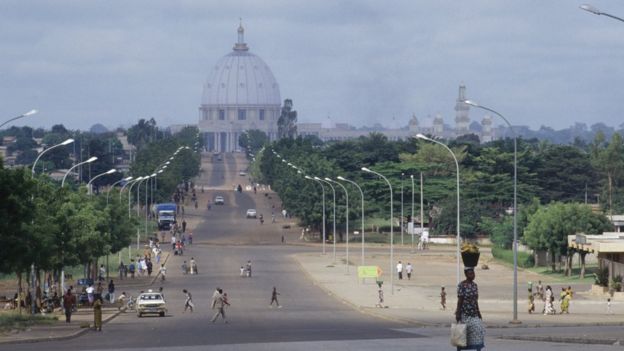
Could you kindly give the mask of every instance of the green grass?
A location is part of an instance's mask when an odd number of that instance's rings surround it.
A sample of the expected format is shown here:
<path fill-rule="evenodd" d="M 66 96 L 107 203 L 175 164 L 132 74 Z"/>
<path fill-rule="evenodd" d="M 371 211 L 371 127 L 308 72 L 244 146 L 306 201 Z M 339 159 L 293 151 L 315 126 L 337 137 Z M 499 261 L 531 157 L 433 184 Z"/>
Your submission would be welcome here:
<path fill-rule="evenodd" d="M 544 281 L 552 281 L 560 283 L 577 283 L 594 284 L 594 278 L 593 273 L 598 271 L 598 265 L 586 265 L 585 278 L 579 280 L 580 273 L 580 269 L 578 266 L 572 269 L 572 275 L 569 277 L 564 275 L 562 271 L 553 272 L 550 266 L 544 267 L 534 267 L 533 257 L 530 253 L 522 252 L 518 252 L 518 266 L 540 275 L 544 276 Z M 493 246 L 492 249 L 492 256 L 499 262 L 509 266 L 513 266 L 513 251 L 503 249 Z"/>
<path fill-rule="evenodd" d="M 30 326 L 36 325 L 47 324 L 53 324 L 58 320 L 58 316 L 42 315 L 31 315 L 26 313 L 20 314 L 17 312 L 12 311 L 10 312 L 4 312 L 0 313 L 0 331 L 6 331 L 10 330 L 15 329 L 23 330 Z"/>
<path fill-rule="evenodd" d="M 509 265 L 513 265 L 513 250 L 502 249 L 498 247 L 494 246 L 491 248 L 492 256 L 496 259 L 505 263 Z M 533 267 L 534 263 L 533 256 L 528 253 L 518 251 L 518 267 L 526 268 Z"/>
<path fill-rule="evenodd" d="M 598 271 L 598 265 L 592 265 L 590 266 L 586 266 L 585 275 L 584 279 L 579 279 L 580 273 L 580 268 L 577 267 L 572 269 L 572 274 L 570 277 L 566 276 L 560 271 L 553 272 L 550 267 L 534 267 L 528 269 L 535 273 L 539 274 L 543 276 L 548 277 L 549 280 L 554 281 L 561 283 L 575 283 L 594 284 L 594 277 L 593 273 Z"/>

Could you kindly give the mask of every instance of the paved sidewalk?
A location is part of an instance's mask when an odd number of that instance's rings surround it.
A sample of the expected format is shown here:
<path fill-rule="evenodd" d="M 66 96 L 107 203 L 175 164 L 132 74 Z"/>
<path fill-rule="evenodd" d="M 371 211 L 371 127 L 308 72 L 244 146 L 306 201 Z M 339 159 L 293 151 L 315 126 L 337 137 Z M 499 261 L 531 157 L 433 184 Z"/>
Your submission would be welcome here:
<path fill-rule="evenodd" d="M 389 254 L 378 247 L 370 248 L 365 258 L 365 265 L 379 266 L 383 271 L 382 278 L 386 309 L 374 307 L 378 301 L 378 288 L 373 278 L 362 281 L 357 278 L 357 266 L 355 262 L 360 263 L 361 257 L 358 251 L 350 256 L 349 274 L 345 265 L 344 246 L 338 246 L 336 263 L 331 262 L 333 257 L 331 250 L 324 256 L 319 253 L 308 253 L 292 255 L 294 259 L 300 264 L 305 273 L 331 296 L 335 297 L 365 313 L 418 326 L 448 326 L 455 319 L 453 314 L 457 302 L 456 295 L 456 266 L 454 254 L 449 248 L 435 248 L 410 254 L 409 248 L 395 250 L 394 257 L 396 261 L 411 262 L 415 269 L 411 280 L 398 280 L 395 272 L 393 294 L 388 273 L 390 269 Z M 572 285 L 576 292 L 570 306 L 571 315 L 543 315 L 539 313 L 528 314 L 527 309 L 527 280 L 535 283 L 541 279 L 544 286 L 550 283 L 556 296 L 565 284 L 548 282 L 547 279 L 531 272 L 520 270 L 518 276 L 518 318 L 522 324 L 509 324 L 512 317 L 512 270 L 508 267 L 495 263 L 487 253 L 482 253 L 482 263 L 488 263 L 489 270 L 476 270 L 476 281 L 480 289 L 479 302 L 486 326 L 493 328 L 594 325 L 624 325 L 624 303 L 615 302 L 611 305 L 615 314 L 606 315 L 606 299 L 579 292 L 589 289 L 589 285 L 577 284 Z M 447 293 L 447 310 L 441 310 L 439 294 L 441 286 L 445 286 Z M 541 311 L 542 305 L 541 301 L 536 303 L 536 310 Z"/>

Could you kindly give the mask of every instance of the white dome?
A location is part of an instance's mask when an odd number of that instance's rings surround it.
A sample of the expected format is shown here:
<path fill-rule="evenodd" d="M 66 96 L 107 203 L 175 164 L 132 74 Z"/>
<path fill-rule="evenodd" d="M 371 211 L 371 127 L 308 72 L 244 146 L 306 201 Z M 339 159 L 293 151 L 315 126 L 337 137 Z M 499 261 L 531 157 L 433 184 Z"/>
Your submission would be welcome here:
<path fill-rule="evenodd" d="M 267 64 L 259 57 L 249 52 L 247 46 L 244 42 L 242 27 L 239 27 L 239 39 L 232 52 L 220 59 L 214 67 L 204 86 L 202 100 L 202 105 L 222 106 L 233 105 L 239 106 L 244 105 L 260 106 L 275 105 L 281 105 L 279 86 L 273 74 Z"/>

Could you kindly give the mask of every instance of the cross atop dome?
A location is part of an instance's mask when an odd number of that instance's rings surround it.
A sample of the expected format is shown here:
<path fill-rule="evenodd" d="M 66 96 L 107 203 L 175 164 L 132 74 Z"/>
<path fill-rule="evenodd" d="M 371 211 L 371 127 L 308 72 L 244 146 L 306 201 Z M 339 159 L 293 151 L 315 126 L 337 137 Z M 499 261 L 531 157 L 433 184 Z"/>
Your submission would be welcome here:
<path fill-rule="evenodd" d="M 239 18 L 240 21 L 239 26 L 237 31 L 238 33 L 238 40 L 235 44 L 233 48 L 233 50 L 238 51 L 248 51 L 249 49 L 247 45 L 244 41 L 244 29 L 242 25 L 242 18 Z"/>

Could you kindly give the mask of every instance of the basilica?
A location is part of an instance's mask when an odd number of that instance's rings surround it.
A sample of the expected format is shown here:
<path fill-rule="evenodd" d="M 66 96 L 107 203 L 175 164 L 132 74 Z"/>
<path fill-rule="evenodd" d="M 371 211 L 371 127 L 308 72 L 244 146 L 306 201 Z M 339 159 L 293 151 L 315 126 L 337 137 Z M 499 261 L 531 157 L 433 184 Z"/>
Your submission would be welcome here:
<path fill-rule="evenodd" d="M 231 152 L 238 149 L 238 139 L 245 131 L 255 129 L 265 132 L 271 141 L 277 138 L 278 130 L 277 123 L 281 110 L 281 100 L 279 86 L 269 66 L 258 56 L 250 52 L 244 38 L 244 29 L 241 23 L 238 28 L 238 39 L 231 52 L 220 59 L 211 70 L 204 85 L 202 99 L 199 109 L 199 129 L 203 136 L 206 151 L 223 152 Z M 297 131 L 299 136 L 314 136 L 324 141 L 346 140 L 367 135 L 372 132 L 384 133 L 390 140 L 406 139 L 420 133 L 449 139 L 468 134 L 476 134 L 482 142 L 493 141 L 497 130 L 493 128 L 491 117 L 487 115 L 479 122 L 471 123 L 469 115 L 470 106 L 463 102 L 466 98 L 466 87 L 461 83 L 455 105 L 455 127 L 448 126 L 440 114 L 419 120 L 416 116 L 412 116 L 407 125 L 399 128 L 359 128 L 343 123 L 332 123 L 328 125 L 320 123 L 297 123 Z"/>

